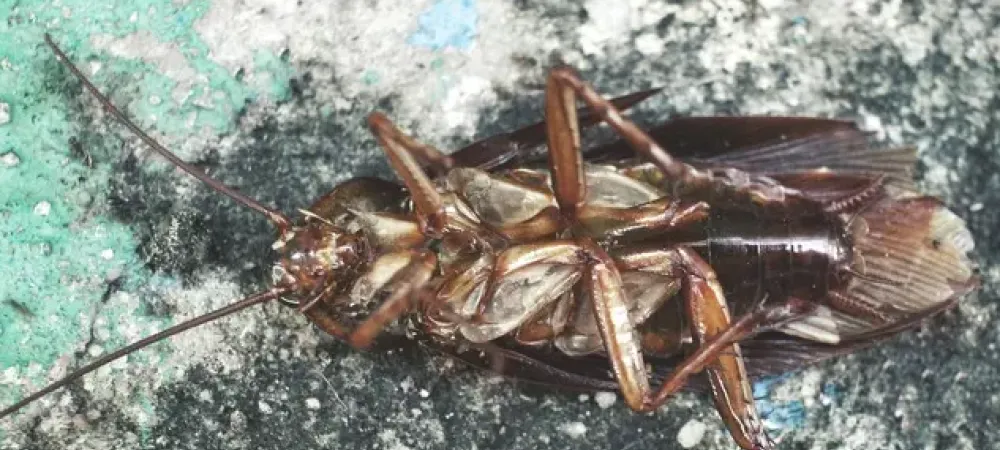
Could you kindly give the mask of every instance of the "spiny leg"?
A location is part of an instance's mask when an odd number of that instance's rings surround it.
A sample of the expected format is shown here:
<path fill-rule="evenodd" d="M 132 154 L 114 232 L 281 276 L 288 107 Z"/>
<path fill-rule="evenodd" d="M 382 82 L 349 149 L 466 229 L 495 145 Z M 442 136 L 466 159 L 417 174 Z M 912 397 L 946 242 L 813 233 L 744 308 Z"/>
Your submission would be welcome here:
<path fill-rule="evenodd" d="M 446 225 L 446 214 L 442 199 L 431 180 L 424 171 L 416 155 L 426 155 L 429 147 L 423 146 L 397 128 L 385 115 L 376 112 L 371 114 L 368 119 L 369 125 L 386 154 L 390 164 L 410 191 L 422 232 L 429 237 L 440 237 Z"/>
<path fill-rule="evenodd" d="M 414 253 L 405 266 L 394 273 L 391 277 L 378 291 L 387 290 L 392 293 L 373 312 L 353 329 L 341 321 L 338 315 L 320 305 L 328 293 L 323 293 L 317 298 L 309 301 L 309 306 L 302 311 L 308 318 L 325 332 L 346 342 L 353 347 L 360 349 L 368 348 L 380 332 L 389 324 L 414 308 L 419 301 L 425 300 L 424 289 L 437 266 L 437 259 L 433 252 L 424 250 Z"/>
<path fill-rule="evenodd" d="M 547 93 L 547 100 L 554 99 L 561 101 L 562 105 L 553 109 L 562 111 L 575 110 L 576 95 L 580 95 L 583 101 L 592 108 L 595 115 L 603 119 L 620 134 L 642 155 L 654 163 L 671 180 L 686 183 L 699 179 L 705 179 L 707 175 L 674 158 L 635 124 L 622 116 L 618 108 L 600 95 L 584 82 L 568 67 L 555 68 L 550 72 L 548 84 L 553 93 Z"/>
<path fill-rule="evenodd" d="M 384 328 L 404 314 L 413 309 L 417 301 L 429 298 L 425 287 L 430 279 L 437 265 L 437 259 L 433 252 L 423 251 L 418 255 L 387 284 L 391 293 L 388 298 L 355 329 L 348 337 L 348 342 L 356 348 L 367 348 Z"/>
<path fill-rule="evenodd" d="M 715 405 L 735 440 L 745 448 L 756 449 L 769 447 L 769 441 L 755 407 L 750 382 L 738 344 L 733 340 L 728 344 L 720 339 L 718 345 L 701 351 L 703 358 L 686 361 L 679 366 L 674 373 L 661 387 L 647 405 L 651 409 L 657 409 L 684 383 L 679 383 L 691 370 L 704 368 L 711 384 Z M 680 246 L 678 253 L 684 266 L 686 307 L 696 345 L 704 348 L 708 341 L 730 330 L 730 316 L 724 295 L 713 269 L 694 250 Z"/>
<path fill-rule="evenodd" d="M 809 304 L 794 301 L 782 306 L 761 308 L 731 324 L 722 290 L 711 267 L 692 250 L 685 246 L 619 256 L 614 265 L 596 263 L 591 270 L 595 277 L 604 270 L 604 279 L 612 281 L 591 287 L 595 310 L 609 356 L 627 403 L 636 411 L 651 411 L 658 408 L 683 387 L 690 376 L 706 370 L 712 387 L 717 408 L 735 440 L 746 449 L 769 448 L 769 442 L 756 413 L 748 378 L 737 343 L 764 328 L 776 326 L 807 313 Z M 627 316 L 615 311 L 624 308 L 624 303 L 615 299 L 616 286 L 611 272 L 619 267 L 623 270 L 642 270 L 683 279 L 686 314 L 699 348 L 678 365 L 656 392 L 649 389 L 648 381 L 635 381 L 645 374 L 638 350 L 633 350 L 631 355 L 619 349 L 640 345 Z M 589 253 L 600 256 L 600 248 L 595 248 Z"/>
<path fill-rule="evenodd" d="M 467 167 L 488 170 L 495 170 L 513 167 L 543 157 L 536 151 L 547 139 L 546 124 L 542 122 L 529 125 L 513 131 L 493 136 L 476 142 L 456 151 L 449 155 L 455 167 Z M 621 110 L 626 110 L 662 90 L 655 88 L 625 95 L 612 99 L 611 103 Z M 599 123 L 602 119 L 585 110 L 578 111 L 580 126 L 584 128 Z"/>
<path fill-rule="evenodd" d="M 575 102 L 572 97 L 572 92 L 567 93 L 554 79 L 550 78 L 545 90 L 545 120 L 549 153 L 549 161 L 552 187 L 559 209 L 566 217 L 575 219 L 578 210 L 583 206 L 587 189 L 580 144 L 579 124 Z"/>
<path fill-rule="evenodd" d="M 630 319 L 621 277 L 612 258 L 589 238 L 581 238 L 581 245 L 589 260 L 583 276 L 583 286 L 591 296 L 594 315 L 603 339 L 608 356 L 626 404 L 635 411 L 645 411 L 645 406 L 652 392 L 650 386 L 641 347 L 641 342 L 635 326 Z"/>
<path fill-rule="evenodd" d="M 575 90 L 559 77 L 560 69 L 556 69 L 550 76 L 546 86 L 545 99 L 545 113 L 552 189 L 559 208 L 565 218 L 576 224 L 578 233 L 588 229 L 594 235 L 625 233 L 628 228 L 637 226 L 648 229 L 672 227 L 699 220 L 707 215 L 708 205 L 700 202 L 682 204 L 674 199 L 667 199 L 629 208 L 618 208 L 586 204 L 587 184 L 580 138 L 580 121 L 576 107 Z M 611 121 L 606 112 L 596 108 L 594 117 Z M 615 110 L 613 104 L 601 98 L 602 106 Z M 627 125 L 642 133 L 630 121 Z"/>

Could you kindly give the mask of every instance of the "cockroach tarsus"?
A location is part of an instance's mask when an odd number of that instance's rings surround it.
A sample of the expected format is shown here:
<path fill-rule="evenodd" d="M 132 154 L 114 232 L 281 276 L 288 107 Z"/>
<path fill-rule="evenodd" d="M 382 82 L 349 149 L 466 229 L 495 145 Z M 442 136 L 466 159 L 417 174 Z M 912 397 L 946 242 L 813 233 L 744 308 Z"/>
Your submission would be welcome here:
<path fill-rule="evenodd" d="M 937 200 L 919 194 L 912 185 L 913 148 L 872 149 L 858 127 L 846 121 L 788 117 L 698 117 L 675 119 L 643 131 L 621 112 L 659 91 L 655 88 L 608 101 L 566 67 L 551 70 L 545 90 L 544 122 L 480 141 L 448 155 L 407 135 L 379 112 L 369 115 L 369 125 L 401 183 L 359 177 L 336 186 L 294 220 L 214 180 L 165 149 L 115 108 L 46 35 L 46 43 L 102 106 L 155 151 L 214 190 L 266 216 L 277 228 L 272 288 L 143 339 L 96 360 L 0 412 L 1 418 L 111 361 L 170 336 L 255 305 L 277 300 L 297 309 L 319 328 L 359 349 L 368 348 L 383 331 L 400 333 L 454 358 L 522 380 L 580 389 L 616 389 L 635 412 L 655 411 L 680 389 L 707 387 L 734 441 L 744 449 L 772 449 L 751 395 L 750 378 L 793 369 L 876 343 L 952 306 L 979 282 L 968 256 L 974 245 L 964 222 Z M 607 123 L 623 140 L 584 151 L 579 131 L 599 122 Z"/>

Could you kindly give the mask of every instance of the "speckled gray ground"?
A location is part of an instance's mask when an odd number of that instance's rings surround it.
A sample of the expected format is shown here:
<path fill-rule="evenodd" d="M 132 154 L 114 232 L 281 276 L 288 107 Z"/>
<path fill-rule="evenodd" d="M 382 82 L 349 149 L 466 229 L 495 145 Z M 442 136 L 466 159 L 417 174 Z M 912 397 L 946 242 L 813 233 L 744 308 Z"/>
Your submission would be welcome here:
<path fill-rule="evenodd" d="M 546 68 L 559 61 L 573 64 L 604 93 L 614 94 L 663 85 L 667 93 L 650 100 L 639 116 L 648 122 L 676 114 L 797 114 L 857 118 L 886 142 L 918 144 L 923 186 L 970 220 L 983 266 L 985 290 L 918 333 L 907 333 L 884 346 L 824 364 L 794 376 L 775 395 L 804 402 L 806 420 L 777 432 L 788 449 L 987 449 L 1000 442 L 1000 328 L 996 323 L 1000 253 L 998 202 L 1000 3 L 988 1 L 849 1 L 832 8 L 825 2 L 763 1 L 752 18 L 741 1 L 664 3 L 593 0 L 584 4 L 557 0 L 540 2 L 477 1 L 477 34 L 471 48 L 433 51 L 407 44 L 417 18 L 431 3 L 355 2 L 341 14 L 308 4 L 218 2 L 197 26 L 219 65 L 236 68 L 257 46 L 289 48 L 293 98 L 280 104 L 264 100 L 249 104 L 233 135 L 167 140 L 184 156 L 252 196 L 291 212 L 352 175 L 392 176 L 362 122 L 368 111 L 381 109 L 423 139 L 445 148 L 540 119 L 540 88 Z M 293 313 L 273 305 L 179 337 L 169 358 L 146 367 L 138 362 L 99 373 L 64 394 L 54 395 L 5 427 L 4 448 L 294 449 L 335 448 L 432 449 L 571 448 L 678 449 L 678 430 L 693 420 L 709 425 L 700 449 L 733 448 L 706 398 L 687 394 L 652 416 L 633 415 L 620 402 L 603 409 L 592 398 L 522 387 L 452 367 L 416 349 L 368 354 L 325 339 Z M 155 314 L 188 317 L 258 288 L 267 277 L 272 235 L 266 222 L 170 172 L 144 170 L 134 157 L 118 161 L 105 211 L 131 226 L 152 269 L 185 282 L 114 294 L 112 299 L 141 297 Z M 81 137 L 82 142 L 119 139 L 117 133 L 101 126 Z M 71 112 L 89 120 L 97 111 L 88 101 Z M 378 74 L 378 83 L 360 82 L 365 70 Z M 164 368 L 176 362 L 183 372 L 169 376 Z"/>

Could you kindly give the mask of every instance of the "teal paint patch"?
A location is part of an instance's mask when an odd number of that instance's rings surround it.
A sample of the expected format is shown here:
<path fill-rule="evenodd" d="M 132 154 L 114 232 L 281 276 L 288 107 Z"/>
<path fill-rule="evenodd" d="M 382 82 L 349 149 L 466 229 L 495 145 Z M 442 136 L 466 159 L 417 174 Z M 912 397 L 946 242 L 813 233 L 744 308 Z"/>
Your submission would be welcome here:
<path fill-rule="evenodd" d="M 371 86 L 376 84 L 379 82 L 380 78 L 379 74 L 375 71 L 369 69 L 364 72 L 362 76 L 362 82 L 367 86 Z"/>
<path fill-rule="evenodd" d="M 433 50 L 441 50 L 449 47 L 461 50 L 468 49 L 476 38 L 478 14 L 474 0 L 438 0 L 418 18 L 419 28 L 408 38 L 408 43 L 413 46 L 429 48 Z"/>
<path fill-rule="evenodd" d="M 278 101 L 283 101 L 291 98 L 291 90 L 288 80 L 294 76 L 294 71 L 289 64 L 287 58 L 280 55 L 276 55 L 268 51 L 256 51 L 254 54 L 254 68 L 256 73 L 265 75 L 266 81 L 263 80 L 257 84 L 257 88 L 267 93 L 268 96 Z"/>

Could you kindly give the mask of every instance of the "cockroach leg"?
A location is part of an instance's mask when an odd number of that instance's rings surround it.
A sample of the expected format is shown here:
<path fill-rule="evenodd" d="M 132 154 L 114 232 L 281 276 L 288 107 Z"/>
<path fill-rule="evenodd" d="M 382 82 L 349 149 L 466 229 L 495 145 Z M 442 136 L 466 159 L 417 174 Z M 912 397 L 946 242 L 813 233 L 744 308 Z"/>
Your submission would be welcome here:
<path fill-rule="evenodd" d="M 433 252 L 427 251 L 421 251 L 409 264 L 398 272 L 388 284 L 387 288 L 391 293 L 388 298 L 353 331 L 349 335 L 347 342 L 355 348 L 368 348 L 383 329 L 404 314 L 414 308 L 414 299 L 426 299 L 434 297 L 428 295 L 424 288 L 432 276 L 437 265 L 437 259 Z"/>
<path fill-rule="evenodd" d="M 567 240 L 553 240 L 543 244 L 525 244 L 509 247 L 497 256 L 488 277 L 483 283 L 482 294 L 466 301 L 460 306 L 468 320 L 459 327 L 464 337 L 473 342 L 480 343 L 499 338 L 523 325 L 538 313 L 561 299 L 563 294 L 579 281 L 582 268 L 587 261 L 576 242 Z"/>
<path fill-rule="evenodd" d="M 721 339 L 717 350 L 703 352 L 707 357 L 700 364 L 680 365 L 675 372 L 678 378 L 671 377 L 652 398 L 649 406 L 655 409 L 664 403 L 678 386 L 669 382 L 683 377 L 688 368 L 704 368 L 712 386 L 713 399 L 719 412 L 735 440 L 745 448 L 768 448 L 767 437 L 755 407 L 749 379 L 739 346 L 735 339 L 727 342 Z M 684 264 L 686 307 L 696 345 L 704 346 L 707 341 L 730 329 L 730 315 L 722 289 L 711 266 L 692 250 L 686 247 L 679 247 L 678 252 Z"/>
<path fill-rule="evenodd" d="M 536 152 L 539 146 L 545 142 L 547 136 L 545 123 L 536 123 L 516 130 L 487 138 L 476 142 L 460 149 L 449 155 L 454 167 L 464 167 L 477 168 L 485 170 L 495 170 L 509 168 L 536 158 L 541 159 L 541 155 Z M 626 110 L 655 94 L 660 92 L 662 88 L 654 88 L 621 96 L 611 100 L 612 104 L 621 110 Z M 578 110 L 580 127 L 589 127 L 603 120 L 587 110 Z"/>
<path fill-rule="evenodd" d="M 497 227 L 497 232 L 509 240 L 517 242 L 526 242 L 543 237 L 552 235 L 561 229 L 563 225 L 562 216 L 559 209 L 555 207 L 548 207 L 543 209 L 536 215 L 520 223 L 508 224 Z"/>
<path fill-rule="evenodd" d="M 549 161 L 553 192 L 561 212 L 568 217 L 575 217 L 579 209 L 583 206 L 587 189 L 580 144 L 579 124 L 576 107 L 572 91 L 568 91 L 553 78 L 550 78 L 545 90 L 545 120 L 549 153 Z"/>
<path fill-rule="evenodd" d="M 445 154 L 433 146 L 421 142 L 399 130 L 391 121 L 382 114 L 377 112 L 369 115 L 369 124 L 373 121 L 381 122 L 379 127 L 385 127 L 388 133 L 404 147 L 417 162 L 427 170 L 435 177 L 444 175 L 449 170 L 456 166 L 454 161 L 451 156 Z"/>
<path fill-rule="evenodd" d="M 417 216 L 424 234 L 429 237 L 439 237 L 443 234 L 446 223 L 446 213 L 442 198 L 429 177 L 421 166 L 416 155 L 424 155 L 433 154 L 436 150 L 431 151 L 429 147 L 423 146 L 397 128 L 385 115 L 377 112 L 369 116 L 368 121 L 376 138 L 383 149 L 392 167 L 401 178 L 411 193 Z"/>
<path fill-rule="evenodd" d="M 581 238 L 580 243 L 589 260 L 583 278 L 583 286 L 591 296 L 593 311 L 622 394 L 627 405 L 635 411 L 648 411 L 647 404 L 652 393 L 645 367 L 640 338 L 630 318 L 620 274 L 614 262 L 609 255 L 589 238 Z"/>
<path fill-rule="evenodd" d="M 664 198 L 652 202 L 628 208 L 621 208 L 598 205 L 585 205 L 578 215 L 578 219 L 586 230 L 593 236 L 601 236 L 603 241 L 619 239 L 631 233 L 653 233 L 691 226 L 708 218 L 709 204 L 702 201 L 683 201 L 676 199 Z"/>
<path fill-rule="evenodd" d="M 553 106 L 553 110 L 575 111 L 576 94 L 580 96 L 584 102 L 594 110 L 595 115 L 601 118 L 621 135 L 642 155 L 654 163 L 669 179 L 681 182 L 687 182 L 705 175 L 672 156 L 636 125 L 631 121 L 623 117 L 617 108 L 576 75 L 573 70 L 567 67 L 562 67 L 551 70 L 548 83 L 556 93 L 547 96 L 547 100 L 557 100 L 563 104 L 557 108 Z M 545 111 L 550 111 L 547 105 Z"/>
<path fill-rule="evenodd" d="M 690 376 L 706 370 L 711 385 L 716 407 L 735 440 L 744 448 L 769 448 L 769 440 L 763 431 L 754 405 L 747 372 L 745 368 L 738 342 L 767 326 L 777 326 L 792 317 L 801 317 L 802 307 L 798 302 L 791 306 L 761 307 L 732 324 L 724 295 L 713 269 L 698 254 L 688 247 L 681 246 L 651 252 L 622 255 L 615 264 L 623 270 L 644 270 L 683 280 L 686 314 L 698 349 L 681 362 L 657 390 L 642 397 L 636 411 L 651 411 L 660 407 L 684 386 Z"/>

